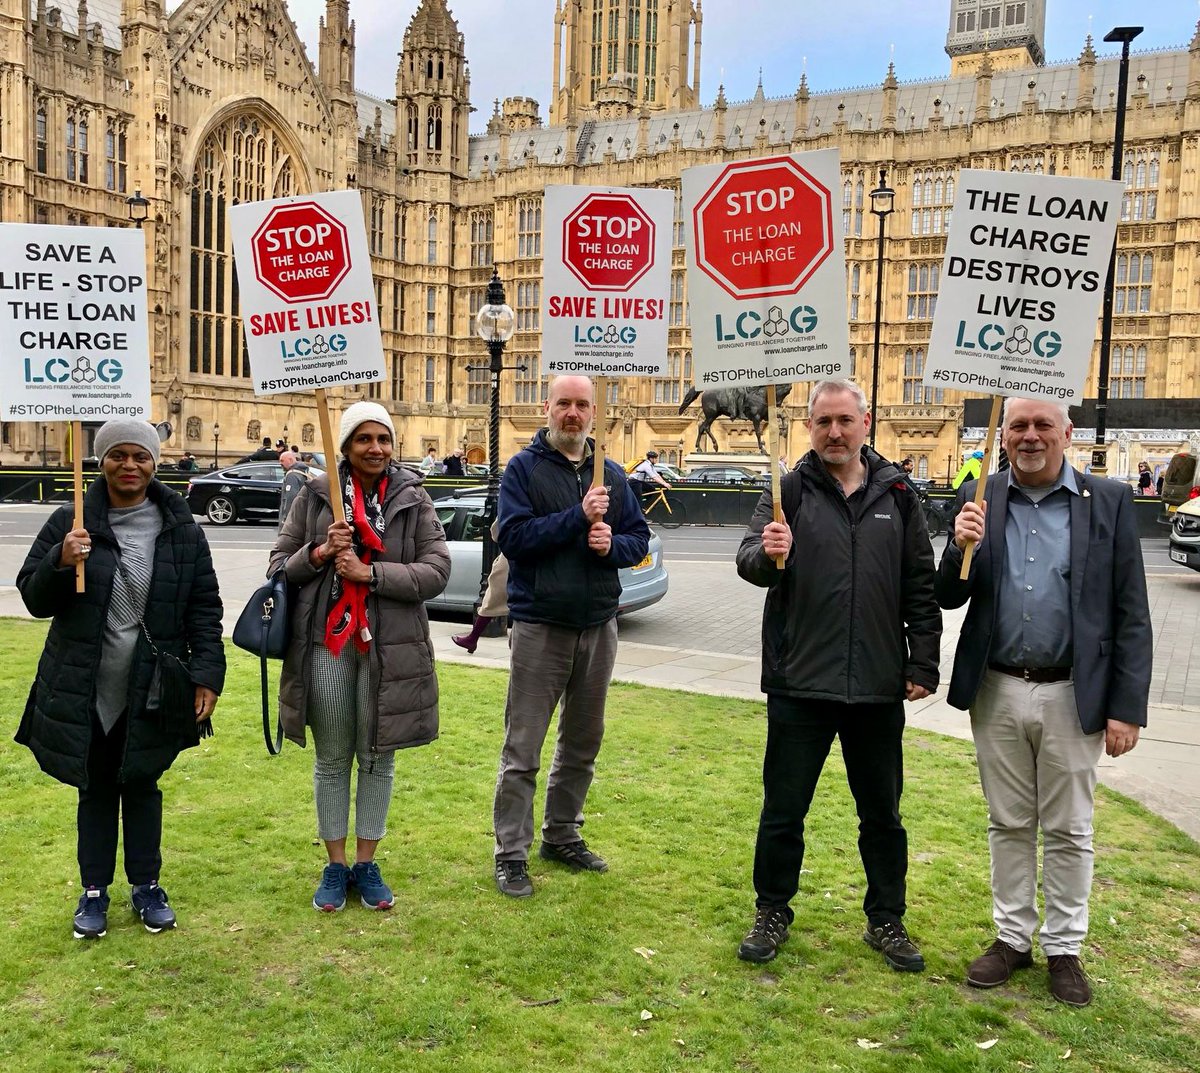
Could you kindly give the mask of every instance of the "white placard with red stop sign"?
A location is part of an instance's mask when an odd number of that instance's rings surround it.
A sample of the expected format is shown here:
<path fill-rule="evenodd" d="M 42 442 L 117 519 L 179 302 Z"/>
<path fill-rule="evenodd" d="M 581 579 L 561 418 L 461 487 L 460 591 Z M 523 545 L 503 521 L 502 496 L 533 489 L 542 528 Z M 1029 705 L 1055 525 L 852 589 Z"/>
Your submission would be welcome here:
<path fill-rule="evenodd" d="M 545 246 L 542 304 L 542 372 L 549 375 L 570 374 L 604 376 L 661 376 L 666 371 L 673 195 L 665 190 L 547 186 L 543 210 Z"/>
<path fill-rule="evenodd" d="M 785 383 L 849 375 L 849 335 L 846 313 L 844 248 L 839 203 L 834 201 L 841 184 L 837 150 L 822 151 L 752 159 L 688 169 L 682 173 L 694 379 L 700 389 Z"/>
<path fill-rule="evenodd" d="M 383 380 L 385 367 L 360 194 L 355 191 L 338 191 L 233 206 L 229 210 L 240 296 L 241 315 L 256 394 L 263 395 Z"/>

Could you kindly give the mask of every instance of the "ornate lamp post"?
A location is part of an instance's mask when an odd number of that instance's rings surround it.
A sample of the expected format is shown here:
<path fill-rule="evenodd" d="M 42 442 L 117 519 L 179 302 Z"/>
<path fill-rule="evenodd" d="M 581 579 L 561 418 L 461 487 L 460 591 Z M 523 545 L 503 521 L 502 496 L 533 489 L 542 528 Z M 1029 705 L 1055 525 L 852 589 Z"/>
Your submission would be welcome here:
<path fill-rule="evenodd" d="M 214 422 L 213 428 L 214 448 L 213 470 L 219 469 L 218 456 L 218 448 L 220 432 L 220 423 Z"/>
<path fill-rule="evenodd" d="M 878 424 L 877 412 L 882 311 L 884 251 L 886 219 L 893 211 L 895 191 L 886 185 L 886 169 L 880 168 L 879 186 L 870 191 L 871 213 L 879 217 L 876 267 L 874 338 L 873 347 L 871 396 L 870 402 L 871 424 L 869 435 L 870 446 L 874 449 Z"/>
<path fill-rule="evenodd" d="M 472 371 L 485 369 L 490 373 L 488 475 L 484 522 L 482 567 L 480 586 L 480 601 L 486 588 L 487 579 L 497 556 L 497 547 L 491 535 L 491 527 L 497 515 L 500 480 L 499 463 L 499 410 L 500 376 L 505 367 L 503 361 L 505 345 L 515 332 L 515 313 L 506 302 L 504 287 L 495 268 L 487 289 L 486 302 L 477 314 L 476 323 L 477 334 L 486 344 L 490 360 L 488 366 L 467 366 Z M 523 364 L 507 368 L 525 369 Z"/>
<path fill-rule="evenodd" d="M 1116 250 L 1115 239 L 1104 289 L 1098 374 L 1095 434 L 1092 456 L 1092 472 L 1104 476 L 1107 472 L 1106 435 Z M 1115 27 L 1105 35 L 1104 42 L 1121 42 L 1122 48 L 1118 76 L 1112 170 L 1112 179 L 1122 180 L 1122 163 L 1130 48 L 1131 41 L 1143 32 L 1143 26 Z"/>
<path fill-rule="evenodd" d="M 126 199 L 129 220 L 137 225 L 140 230 L 148 217 L 150 204 L 148 200 L 143 197 L 140 189 L 136 189 L 135 194 Z"/>

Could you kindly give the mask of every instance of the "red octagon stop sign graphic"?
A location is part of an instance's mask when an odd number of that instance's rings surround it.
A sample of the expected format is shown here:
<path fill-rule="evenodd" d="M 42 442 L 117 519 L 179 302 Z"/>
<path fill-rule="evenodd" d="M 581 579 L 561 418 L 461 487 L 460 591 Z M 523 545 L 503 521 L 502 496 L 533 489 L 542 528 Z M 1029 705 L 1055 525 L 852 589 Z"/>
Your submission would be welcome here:
<path fill-rule="evenodd" d="M 652 267 L 656 226 L 631 195 L 596 193 L 590 195 L 565 218 L 563 225 L 563 260 L 568 269 L 588 288 L 598 291 L 626 291 Z"/>
<path fill-rule="evenodd" d="M 329 297 L 350 269 L 349 243 L 346 227 L 315 202 L 299 202 L 272 209 L 251 239 L 256 278 L 264 285 L 287 302 L 322 300 Z"/>
<path fill-rule="evenodd" d="M 791 158 L 782 157 L 764 161 L 745 161 L 729 165 L 696 204 L 693 213 L 697 266 L 736 299 L 794 294 L 806 282 L 834 249 L 831 193 Z"/>

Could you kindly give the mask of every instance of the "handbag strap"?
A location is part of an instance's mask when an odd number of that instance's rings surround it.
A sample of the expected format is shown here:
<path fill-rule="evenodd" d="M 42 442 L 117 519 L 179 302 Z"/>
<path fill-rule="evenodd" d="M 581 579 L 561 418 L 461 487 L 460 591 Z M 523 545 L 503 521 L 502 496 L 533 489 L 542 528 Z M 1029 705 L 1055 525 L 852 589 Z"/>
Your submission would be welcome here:
<path fill-rule="evenodd" d="M 269 596 L 263 605 L 261 621 L 259 655 L 260 661 L 261 704 L 264 740 L 269 755 L 275 756 L 281 754 L 284 736 L 282 724 L 281 712 L 277 712 L 274 739 L 273 741 L 270 722 L 267 655 L 267 643 L 274 607 L 274 598 Z"/>

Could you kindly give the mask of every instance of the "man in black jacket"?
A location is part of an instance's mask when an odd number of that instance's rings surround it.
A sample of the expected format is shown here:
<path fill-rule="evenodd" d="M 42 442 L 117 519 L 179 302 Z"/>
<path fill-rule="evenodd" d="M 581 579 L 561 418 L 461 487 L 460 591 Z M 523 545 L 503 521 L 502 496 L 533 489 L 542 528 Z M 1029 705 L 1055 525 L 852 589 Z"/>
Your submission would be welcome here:
<path fill-rule="evenodd" d="M 510 680 L 505 715 L 505 735 L 494 799 L 495 879 L 500 892 L 515 898 L 534 894 L 526 864 L 533 837 L 533 806 L 541 749 L 556 707 L 562 700 L 557 747 L 547 786 L 540 856 L 576 869 L 603 873 L 609 866 L 580 839 L 584 805 L 603 737 L 605 700 L 617 646 L 616 616 L 621 590 L 618 569 L 638 564 L 646 555 L 650 533 L 621 466 L 606 460 L 603 485 L 592 486 L 593 444 L 587 437 L 594 416 L 594 388 L 587 377 L 561 376 L 551 382 L 546 409 L 548 426 L 507 464 L 501 484 L 498 521 L 499 545 L 509 561 L 508 604 L 512 620 Z"/>
<path fill-rule="evenodd" d="M 864 445 L 871 420 L 861 388 L 847 379 L 817 383 L 809 399 L 811 451 L 782 481 L 785 522 L 774 523 L 770 491 L 761 497 L 737 556 L 738 573 L 747 581 L 769 589 L 763 615 L 762 688 L 767 695 L 768 733 L 763 775 L 764 798 L 755 856 L 756 917 L 737 954 L 744 960 L 764 963 L 775 957 L 795 916 L 789 904 L 797 891 L 804 850 L 804 823 L 822 768 L 835 736 L 839 739 L 859 818 L 859 848 L 867 878 L 864 939 L 897 971 L 922 971 L 925 963 L 902 923 L 906 907 L 907 836 L 901 820 L 903 701 L 925 698 L 937 688 L 941 616 L 934 595 L 934 559 L 922 512 L 898 468 Z"/>

